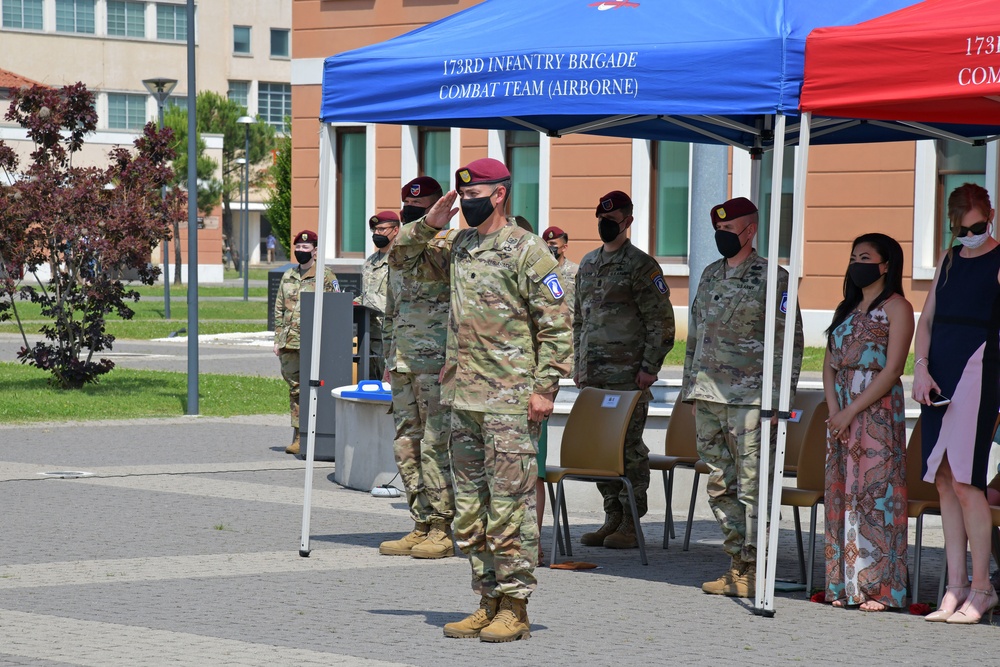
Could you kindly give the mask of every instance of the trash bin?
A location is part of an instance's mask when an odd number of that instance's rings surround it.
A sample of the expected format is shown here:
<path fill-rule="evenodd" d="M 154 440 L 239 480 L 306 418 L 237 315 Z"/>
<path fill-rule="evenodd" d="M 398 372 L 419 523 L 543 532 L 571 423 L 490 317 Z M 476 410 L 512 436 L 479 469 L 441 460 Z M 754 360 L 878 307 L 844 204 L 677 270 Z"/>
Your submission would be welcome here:
<path fill-rule="evenodd" d="M 395 435 L 395 425 L 389 410 L 391 403 L 391 391 L 388 383 L 370 380 L 358 384 L 339 387 L 329 392 L 335 402 L 336 418 L 336 457 L 337 463 L 334 473 L 334 481 L 348 488 L 368 491 L 375 486 L 380 477 L 392 478 L 398 470 L 393 453 L 393 442 Z"/>

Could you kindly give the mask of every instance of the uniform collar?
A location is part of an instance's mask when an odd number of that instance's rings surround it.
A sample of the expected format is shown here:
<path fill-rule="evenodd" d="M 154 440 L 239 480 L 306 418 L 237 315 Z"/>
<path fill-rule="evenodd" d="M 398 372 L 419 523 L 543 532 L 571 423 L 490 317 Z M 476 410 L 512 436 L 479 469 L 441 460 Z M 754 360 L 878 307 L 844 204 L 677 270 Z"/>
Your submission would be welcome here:
<path fill-rule="evenodd" d="M 497 230 L 486 235 L 480 235 L 477 231 L 475 235 L 470 235 L 471 242 L 468 247 L 470 254 L 474 255 L 487 250 L 498 248 L 508 240 L 515 229 L 520 229 L 516 224 L 514 218 L 508 216 L 506 224 Z"/>
<path fill-rule="evenodd" d="M 624 262 L 628 248 L 632 246 L 630 239 L 626 238 L 624 242 L 620 248 L 612 253 L 605 252 L 602 245 L 598 250 L 598 266 L 602 266 Z"/>
<path fill-rule="evenodd" d="M 755 248 L 750 253 L 744 261 L 735 267 L 730 267 L 724 257 L 721 266 L 725 278 L 741 278 L 745 277 L 750 268 L 757 264 L 760 257 Z"/>

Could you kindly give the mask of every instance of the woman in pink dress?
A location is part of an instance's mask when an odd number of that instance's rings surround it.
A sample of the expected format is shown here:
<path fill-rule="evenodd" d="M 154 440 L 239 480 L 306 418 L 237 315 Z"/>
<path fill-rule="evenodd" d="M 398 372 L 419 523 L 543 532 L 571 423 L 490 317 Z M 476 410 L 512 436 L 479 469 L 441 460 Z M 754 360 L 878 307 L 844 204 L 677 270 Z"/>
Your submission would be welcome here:
<path fill-rule="evenodd" d="M 828 343 L 823 368 L 824 388 L 829 409 L 825 491 L 826 599 L 836 607 L 858 606 L 865 611 L 874 612 L 905 606 L 907 591 L 907 514 L 904 395 L 901 379 L 913 332 L 913 308 L 903 295 L 902 282 L 903 254 L 899 243 L 884 234 L 873 233 L 855 238 L 844 284 L 844 299 L 838 306 L 828 333 Z"/>

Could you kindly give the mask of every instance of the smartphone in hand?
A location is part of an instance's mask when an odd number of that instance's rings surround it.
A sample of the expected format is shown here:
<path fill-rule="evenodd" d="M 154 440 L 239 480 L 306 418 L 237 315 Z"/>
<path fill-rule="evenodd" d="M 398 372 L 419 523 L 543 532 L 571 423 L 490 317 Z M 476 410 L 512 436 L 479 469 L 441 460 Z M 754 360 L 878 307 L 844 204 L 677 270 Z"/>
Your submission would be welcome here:
<path fill-rule="evenodd" d="M 947 405 L 951 403 L 951 399 L 936 391 L 932 389 L 929 393 L 928 397 L 929 397 L 932 406 L 943 406 Z"/>

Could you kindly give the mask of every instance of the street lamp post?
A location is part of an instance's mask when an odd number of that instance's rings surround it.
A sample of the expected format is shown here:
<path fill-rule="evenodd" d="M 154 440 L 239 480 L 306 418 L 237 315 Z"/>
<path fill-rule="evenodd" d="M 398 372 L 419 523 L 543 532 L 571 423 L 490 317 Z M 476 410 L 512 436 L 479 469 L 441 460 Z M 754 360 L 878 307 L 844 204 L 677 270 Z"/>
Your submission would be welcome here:
<path fill-rule="evenodd" d="M 143 79 L 143 84 L 158 103 L 158 128 L 162 131 L 164 124 L 164 104 L 178 83 L 177 79 L 161 78 Z M 170 304 L 169 255 L 169 242 L 165 237 L 163 245 L 164 309 L 165 319 L 171 319 Z M 166 186 L 162 186 L 161 191 L 161 200 L 166 198 Z"/>
<path fill-rule="evenodd" d="M 243 273 L 244 301 L 248 301 L 248 266 L 249 244 L 249 158 L 250 136 L 250 125 L 254 123 L 254 119 L 247 115 L 238 118 L 236 122 L 244 125 L 245 134 L 244 170 L 243 187 L 244 191 L 242 227 L 243 231 Z"/>

